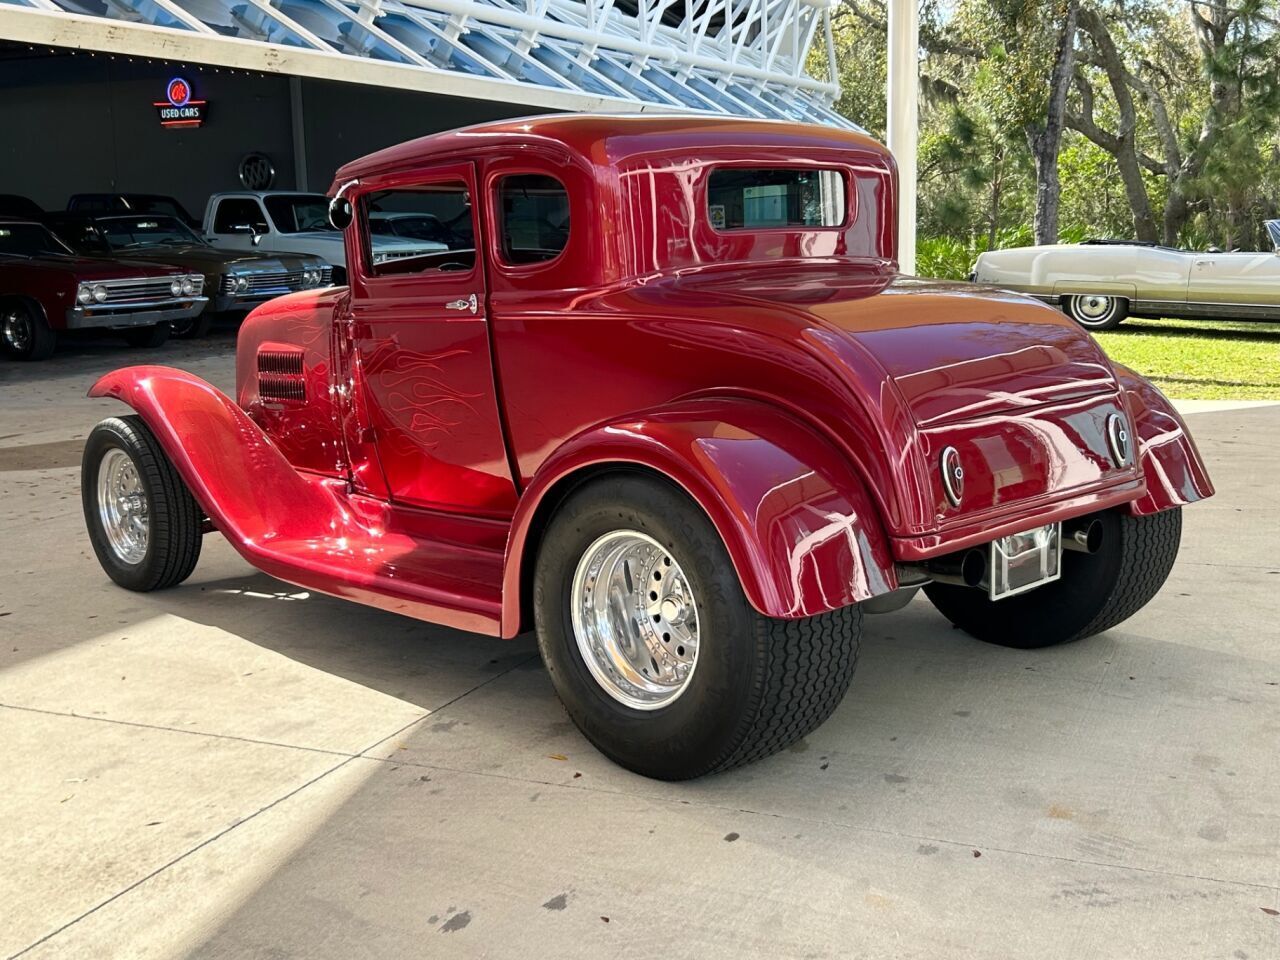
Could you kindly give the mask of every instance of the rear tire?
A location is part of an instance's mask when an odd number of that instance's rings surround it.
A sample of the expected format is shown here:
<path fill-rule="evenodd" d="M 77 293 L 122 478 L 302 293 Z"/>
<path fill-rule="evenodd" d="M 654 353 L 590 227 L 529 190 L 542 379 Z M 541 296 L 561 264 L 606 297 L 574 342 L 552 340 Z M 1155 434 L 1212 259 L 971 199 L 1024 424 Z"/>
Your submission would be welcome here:
<path fill-rule="evenodd" d="M 150 349 L 159 348 L 167 342 L 170 336 L 171 328 L 169 322 L 164 322 L 153 325 L 141 327 L 125 331 L 123 335 L 126 342 L 132 347 Z"/>
<path fill-rule="evenodd" d="M 1071 295 L 1063 298 L 1063 311 L 1081 326 L 1090 330 L 1105 330 L 1114 329 L 1127 317 L 1129 304 L 1126 298 L 1101 295 Z"/>
<path fill-rule="evenodd" d="M 174 586 L 187 578 L 195 568 L 201 550 L 203 514 L 147 425 L 137 415 L 106 419 L 97 425 L 87 438 L 82 463 L 82 503 L 90 540 L 103 569 L 114 582 L 130 590 L 145 592 Z"/>
<path fill-rule="evenodd" d="M 592 482 L 571 495 L 555 514 L 538 552 L 533 593 L 539 647 L 556 690 L 575 724 L 596 747 L 617 763 L 640 774 L 666 780 L 680 780 L 724 770 L 768 756 L 798 741 L 826 720 L 842 700 L 854 673 L 862 625 L 862 609 L 854 606 L 803 620 L 776 620 L 761 615 L 748 603 L 724 544 L 706 515 L 681 491 L 658 479 L 620 474 Z M 667 585 L 649 577 L 665 572 L 688 598 L 693 615 L 670 622 L 693 626 L 696 653 L 688 673 L 639 707 L 620 699 L 618 687 L 598 678 L 601 662 L 575 623 L 574 608 L 587 609 L 580 588 L 597 582 L 589 561 L 598 545 L 629 536 L 651 567 L 638 562 L 606 593 L 603 567 L 598 569 L 606 613 L 592 624 L 608 621 L 622 643 L 631 632 L 652 638 L 638 649 L 637 665 L 667 666 L 659 633 L 668 629 L 666 600 L 654 596 Z M 672 644 L 682 636 L 672 627 Z M 647 596 L 656 604 L 644 609 Z"/>
<path fill-rule="evenodd" d="M 0 353 L 9 358 L 27 361 L 40 361 L 48 359 L 53 353 L 56 346 L 56 334 L 49 326 L 41 310 L 26 302 L 14 300 L 0 304 Z"/>
<path fill-rule="evenodd" d="M 1181 508 L 1176 508 L 1145 516 L 1134 516 L 1115 510 L 1098 515 L 1104 530 L 1102 545 L 1096 554 L 1063 551 L 1061 579 L 1018 596 L 992 602 L 981 589 L 936 583 L 927 584 L 923 590 L 937 609 L 951 622 L 981 641 L 1027 650 L 1081 639 L 1110 629 L 1136 613 L 1154 597 L 1168 577 L 1178 554 L 1181 530 Z"/>

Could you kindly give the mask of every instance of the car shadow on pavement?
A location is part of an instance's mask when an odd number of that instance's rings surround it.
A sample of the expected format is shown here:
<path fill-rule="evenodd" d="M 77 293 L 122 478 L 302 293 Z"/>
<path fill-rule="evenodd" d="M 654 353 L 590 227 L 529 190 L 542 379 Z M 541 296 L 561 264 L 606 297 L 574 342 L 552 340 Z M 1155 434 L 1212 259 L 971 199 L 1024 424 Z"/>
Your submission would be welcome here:
<path fill-rule="evenodd" d="M 1200 340 L 1241 341 L 1273 343 L 1280 343 L 1280 322 L 1246 321 L 1221 321 L 1237 323 L 1241 326 L 1228 328 L 1206 324 L 1197 324 L 1194 320 L 1169 321 L 1142 319 L 1134 319 L 1106 332 L 1114 336 L 1149 334 L 1158 334 L 1164 337 Z"/>

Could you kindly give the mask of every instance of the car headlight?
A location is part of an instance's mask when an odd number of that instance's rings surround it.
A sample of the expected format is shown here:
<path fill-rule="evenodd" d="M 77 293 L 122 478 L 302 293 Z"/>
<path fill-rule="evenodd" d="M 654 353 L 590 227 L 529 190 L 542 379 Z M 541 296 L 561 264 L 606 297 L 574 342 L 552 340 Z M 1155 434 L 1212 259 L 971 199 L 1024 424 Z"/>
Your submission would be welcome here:
<path fill-rule="evenodd" d="M 241 293 L 247 290 L 249 285 L 249 278 L 244 275 L 238 275 L 234 277 L 234 288 L 237 293 Z"/>
<path fill-rule="evenodd" d="M 192 277 L 183 277 L 180 285 L 182 294 L 188 296 L 195 294 L 195 285 Z"/>
<path fill-rule="evenodd" d="M 108 298 L 108 293 L 107 288 L 103 285 L 99 284 L 94 286 L 92 291 L 93 297 L 98 303 L 104 303 Z"/>
<path fill-rule="evenodd" d="M 375 253 L 373 256 L 373 262 L 376 264 L 380 264 L 384 262 L 389 259 L 389 255 L 385 253 Z"/>
<path fill-rule="evenodd" d="M 77 299 L 80 304 L 87 305 L 93 301 L 93 294 L 91 286 L 87 284 L 80 284 L 77 291 Z"/>
<path fill-rule="evenodd" d="M 171 280 L 170 285 L 171 294 L 174 296 L 179 296 L 182 291 L 182 283 L 180 279 L 175 277 Z"/>

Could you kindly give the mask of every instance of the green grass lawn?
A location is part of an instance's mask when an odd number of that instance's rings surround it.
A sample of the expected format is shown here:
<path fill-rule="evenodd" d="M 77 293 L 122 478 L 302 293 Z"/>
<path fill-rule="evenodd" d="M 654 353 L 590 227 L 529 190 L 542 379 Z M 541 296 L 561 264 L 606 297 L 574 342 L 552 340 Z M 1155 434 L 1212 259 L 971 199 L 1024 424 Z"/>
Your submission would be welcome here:
<path fill-rule="evenodd" d="M 1155 382 L 1169 397 L 1181 399 L 1280 399 L 1280 324 L 1243 321 L 1127 320 L 1115 330 L 1094 335 L 1111 358 L 1130 367 Z"/>

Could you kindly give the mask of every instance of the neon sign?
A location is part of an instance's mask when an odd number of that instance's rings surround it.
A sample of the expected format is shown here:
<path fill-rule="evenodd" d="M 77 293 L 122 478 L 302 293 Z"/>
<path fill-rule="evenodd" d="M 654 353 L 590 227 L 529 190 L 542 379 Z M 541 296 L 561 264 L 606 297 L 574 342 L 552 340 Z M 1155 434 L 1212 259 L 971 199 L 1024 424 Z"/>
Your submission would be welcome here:
<path fill-rule="evenodd" d="M 193 98 L 192 86 L 188 80 L 182 77 L 173 77 L 167 84 L 165 94 L 166 99 L 152 103 L 157 108 L 161 126 L 168 128 L 195 128 L 202 125 L 207 115 L 207 102 Z"/>

